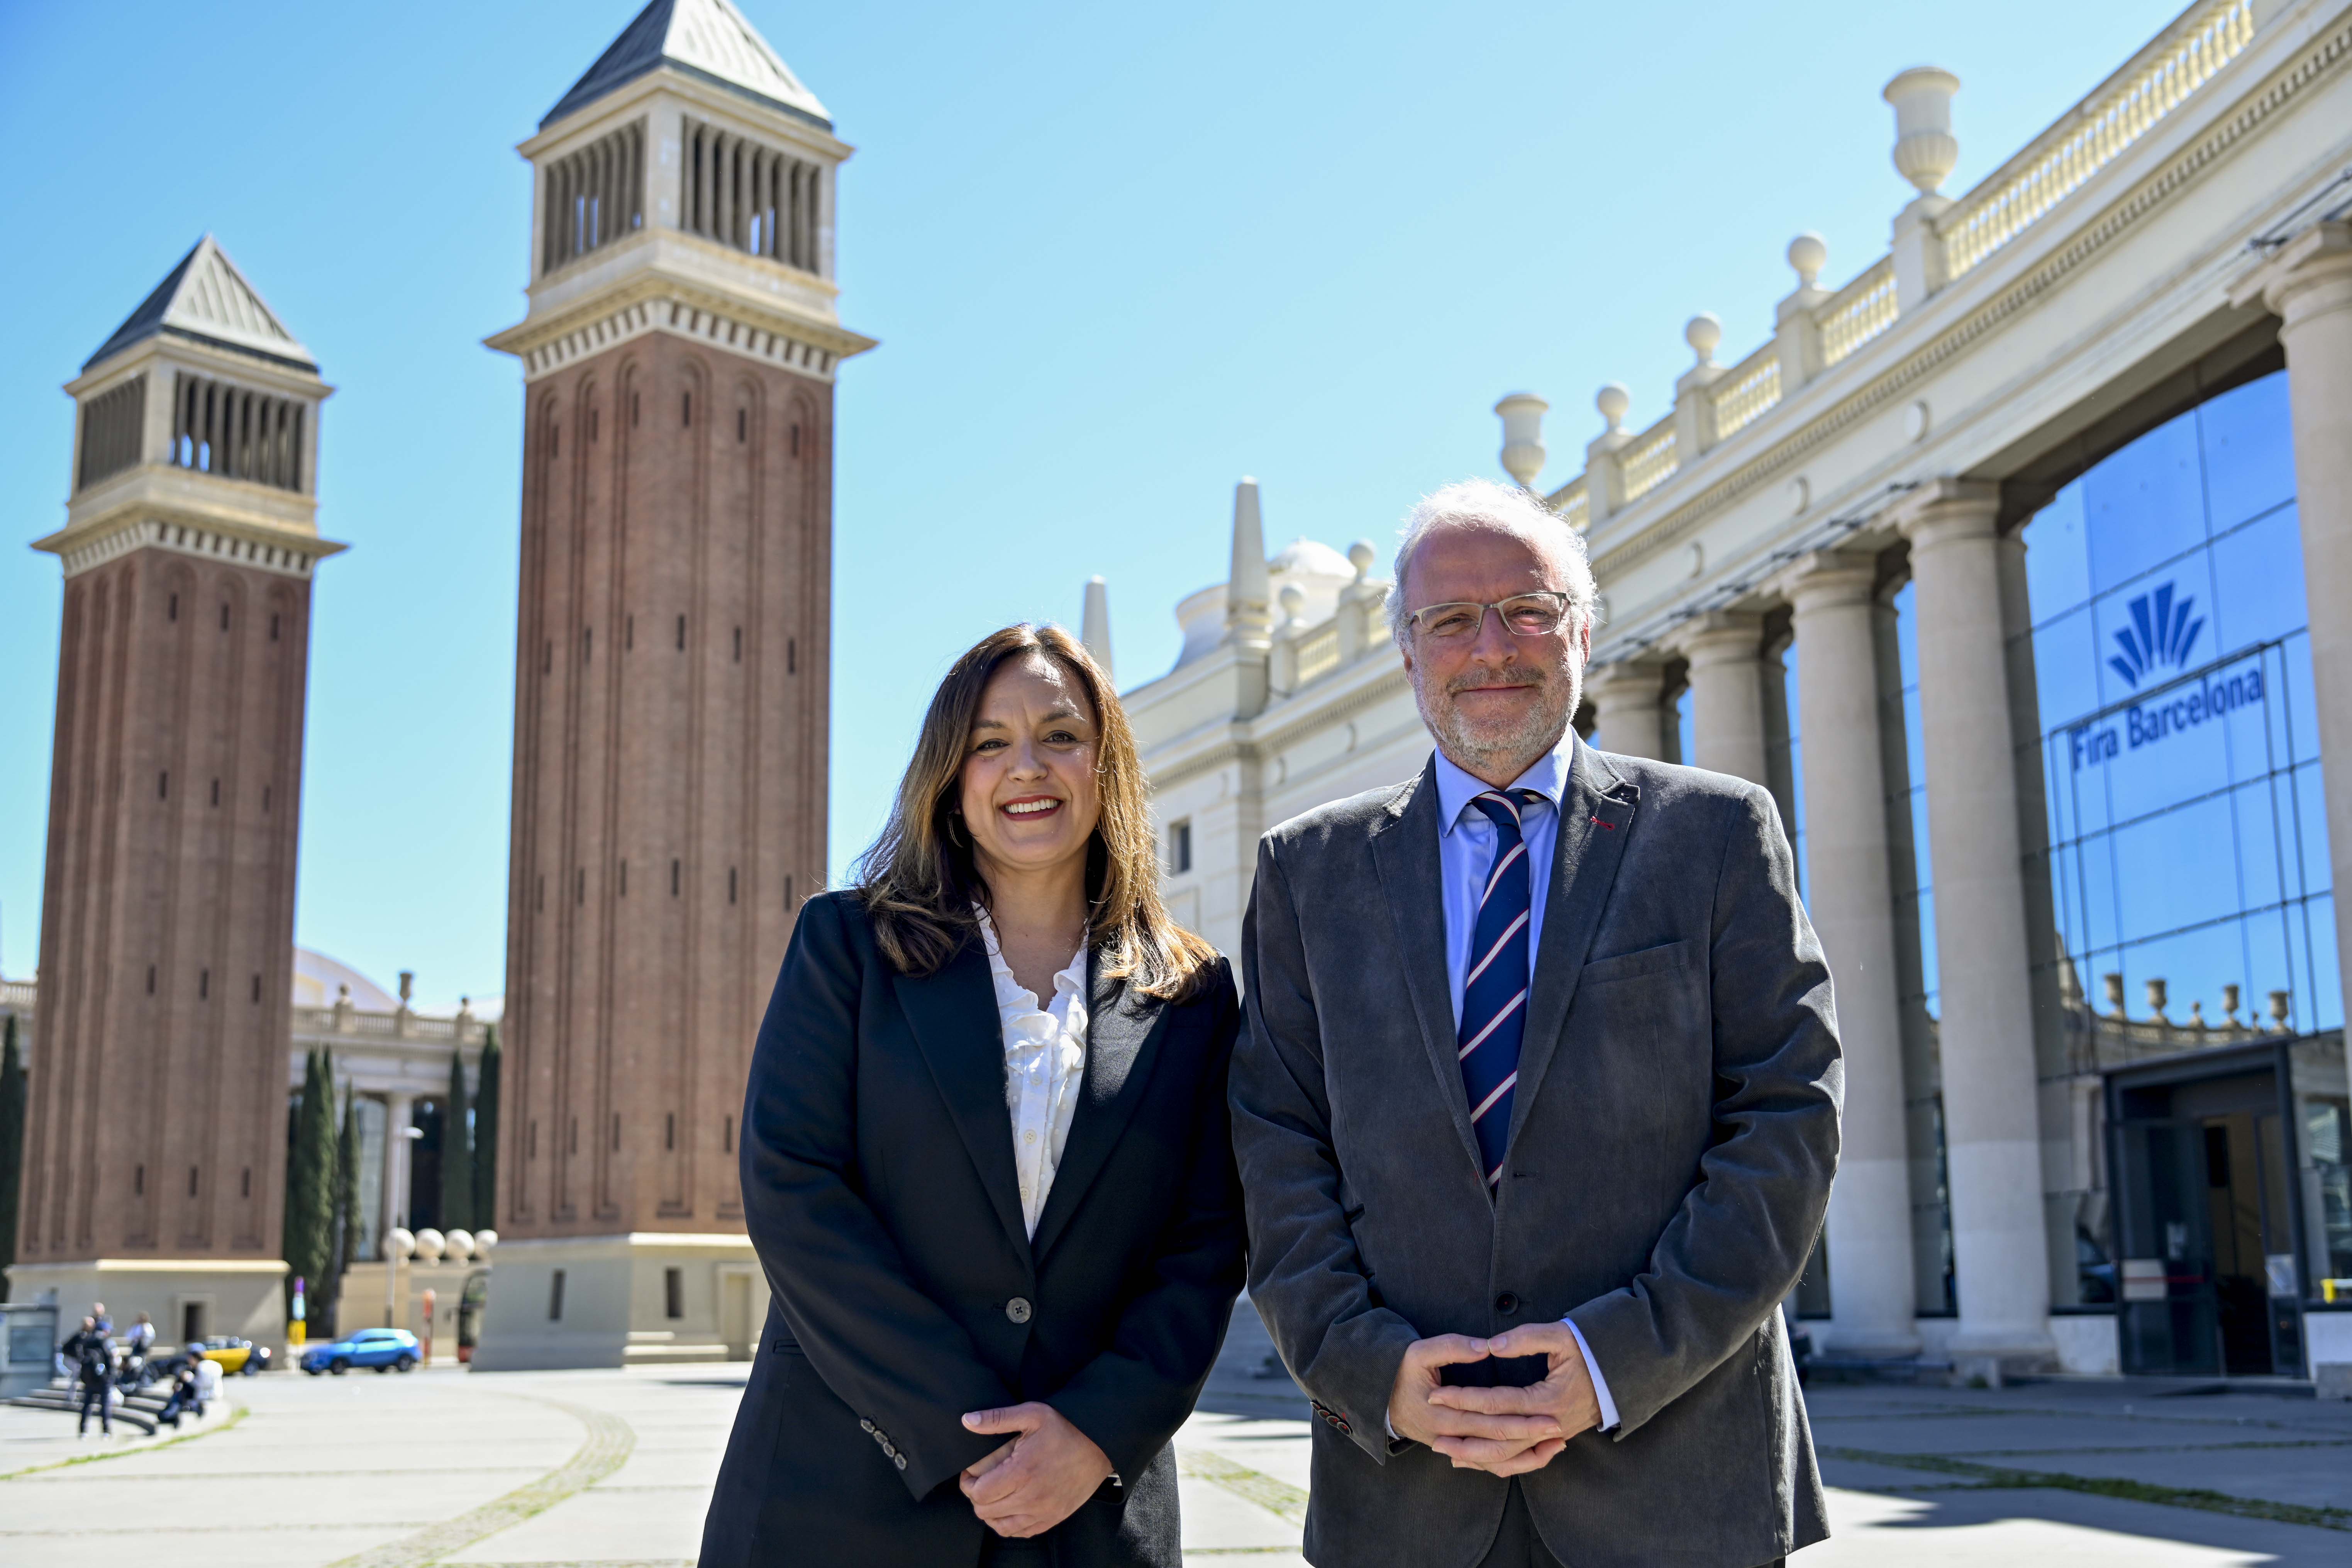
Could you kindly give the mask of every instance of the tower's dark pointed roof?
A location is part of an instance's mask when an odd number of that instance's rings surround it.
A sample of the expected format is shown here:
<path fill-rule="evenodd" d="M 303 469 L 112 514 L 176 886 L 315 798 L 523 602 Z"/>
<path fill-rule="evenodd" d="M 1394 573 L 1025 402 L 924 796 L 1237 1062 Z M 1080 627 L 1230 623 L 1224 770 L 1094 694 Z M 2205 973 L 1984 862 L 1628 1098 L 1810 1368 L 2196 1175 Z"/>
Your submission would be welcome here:
<path fill-rule="evenodd" d="M 665 65 L 831 129 L 831 116 L 730 0 L 652 0 L 539 123 L 542 129 L 627 82 Z"/>
<path fill-rule="evenodd" d="M 85 369 L 149 337 L 164 332 L 215 343 L 315 371 L 315 362 L 210 235 L 206 234 L 84 364 Z"/>

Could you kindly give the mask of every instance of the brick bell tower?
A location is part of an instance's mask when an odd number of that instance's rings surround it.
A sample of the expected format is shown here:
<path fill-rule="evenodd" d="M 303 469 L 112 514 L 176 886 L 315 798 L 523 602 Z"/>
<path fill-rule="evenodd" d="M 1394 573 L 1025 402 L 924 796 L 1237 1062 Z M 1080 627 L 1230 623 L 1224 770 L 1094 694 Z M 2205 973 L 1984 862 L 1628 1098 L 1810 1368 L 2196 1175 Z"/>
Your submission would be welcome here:
<path fill-rule="evenodd" d="M 729 0 L 654 0 L 552 109 L 520 151 L 535 172 L 528 317 L 488 342 L 520 362 L 526 392 L 501 1162 L 497 1279 L 475 1364 L 490 1369 L 748 1357 L 765 1312 L 766 1290 L 740 1218 L 735 1131 L 752 1040 L 800 902 L 821 886 L 825 862 L 833 383 L 841 361 L 873 345 L 837 322 L 833 256 L 835 171 L 849 153 L 822 106 Z"/>
<path fill-rule="evenodd" d="M 60 558 L 65 582 L 39 960 L 40 995 L 14 1292 L 22 1300 L 54 1288 L 68 1321 L 103 1299 L 120 1328 L 145 1310 L 166 1342 L 221 1331 L 283 1343 L 281 1237 L 296 865 L 312 571 L 342 546 L 320 538 L 315 522 L 319 406 L 330 392 L 310 355 L 208 235 L 100 347 L 65 390 L 77 401 L 75 447 L 66 526 L 34 545 Z"/>

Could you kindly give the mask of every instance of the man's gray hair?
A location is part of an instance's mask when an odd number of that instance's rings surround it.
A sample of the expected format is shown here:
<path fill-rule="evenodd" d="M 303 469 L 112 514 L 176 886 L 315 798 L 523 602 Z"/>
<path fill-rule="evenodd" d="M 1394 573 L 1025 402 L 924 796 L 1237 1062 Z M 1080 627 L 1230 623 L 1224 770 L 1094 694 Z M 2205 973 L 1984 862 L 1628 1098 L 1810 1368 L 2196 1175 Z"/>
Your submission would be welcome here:
<path fill-rule="evenodd" d="M 1421 499 L 1405 515 L 1392 564 L 1391 580 L 1384 606 L 1393 638 L 1403 645 L 1407 624 L 1406 578 L 1412 557 L 1425 534 L 1437 526 L 1464 521 L 1481 521 L 1520 526 L 1540 537 L 1552 536 L 1559 542 L 1564 559 L 1571 630 L 1597 624 L 1598 594 L 1584 538 L 1530 491 L 1486 479 L 1471 479 L 1450 484 Z"/>

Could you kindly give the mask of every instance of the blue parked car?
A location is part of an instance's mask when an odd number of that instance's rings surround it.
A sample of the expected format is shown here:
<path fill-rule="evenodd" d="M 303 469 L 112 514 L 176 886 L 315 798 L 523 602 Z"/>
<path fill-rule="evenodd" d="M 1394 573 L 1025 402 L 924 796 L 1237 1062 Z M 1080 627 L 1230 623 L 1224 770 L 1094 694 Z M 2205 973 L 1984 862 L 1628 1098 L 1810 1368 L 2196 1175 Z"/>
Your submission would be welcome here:
<path fill-rule="evenodd" d="M 415 1335 L 402 1329 L 375 1328 L 362 1330 L 336 1342 L 307 1347 L 301 1359 L 302 1370 L 315 1376 L 325 1371 L 340 1376 L 354 1366 L 372 1367 L 380 1373 L 391 1369 L 407 1373 L 419 1361 L 419 1343 Z"/>

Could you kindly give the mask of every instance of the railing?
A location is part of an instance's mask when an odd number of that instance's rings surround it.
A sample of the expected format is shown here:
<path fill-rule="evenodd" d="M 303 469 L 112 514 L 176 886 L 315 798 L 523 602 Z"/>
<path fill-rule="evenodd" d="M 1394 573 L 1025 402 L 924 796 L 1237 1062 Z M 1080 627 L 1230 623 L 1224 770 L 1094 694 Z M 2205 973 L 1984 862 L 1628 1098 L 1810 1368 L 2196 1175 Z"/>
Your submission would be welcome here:
<path fill-rule="evenodd" d="M 291 1033 L 298 1037 L 340 1036 L 479 1045 L 485 1035 L 485 1023 L 468 1015 L 464 1018 L 422 1016 L 413 1013 L 372 1011 L 331 1006 L 316 1007 L 297 1005 L 291 1009 Z"/>
<path fill-rule="evenodd" d="M 2153 53 L 2107 92 L 2086 103 L 1977 187 L 1937 225 L 1945 239 L 1947 273 L 1955 280 L 2011 239 L 2138 140 L 2245 47 L 2254 30 L 2252 0 L 2219 0 L 2172 36 L 2151 46 Z"/>
<path fill-rule="evenodd" d="M 1339 620 L 1336 616 L 1300 637 L 1296 647 L 1296 681 L 1303 685 L 1338 668 L 1341 662 Z"/>
<path fill-rule="evenodd" d="M 1640 435 L 1625 448 L 1620 460 L 1624 499 L 1628 503 L 1655 488 L 1677 471 L 1678 458 L 1674 422 L 1671 416 Z"/>
<path fill-rule="evenodd" d="M 1819 320 L 1823 366 L 1835 364 L 1894 324 L 1898 315 L 1893 259 L 1890 255 L 1864 271 L 1820 309 Z"/>
<path fill-rule="evenodd" d="M 35 1011 L 37 994 L 37 983 L 30 981 L 0 981 L 0 1005 L 18 1013 L 30 1013 Z"/>
<path fill-rule="evenodd" d="M 1739 365 L 1734 367 L 1714 390 L 1717 439 L 1727 438 L 1776 405 L 1781 397 L 1778 342 L 1769 342 Z"/>
<path fill-rule="evenodd" d="M 1581 533 L 1589 528 L 1591 521 L 1590 497 L 1585 478 L 1580 476 L 1559 492 L 1555 510 L 1575 531 Z"/>

